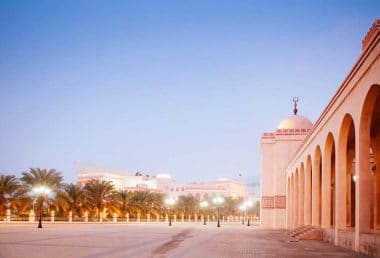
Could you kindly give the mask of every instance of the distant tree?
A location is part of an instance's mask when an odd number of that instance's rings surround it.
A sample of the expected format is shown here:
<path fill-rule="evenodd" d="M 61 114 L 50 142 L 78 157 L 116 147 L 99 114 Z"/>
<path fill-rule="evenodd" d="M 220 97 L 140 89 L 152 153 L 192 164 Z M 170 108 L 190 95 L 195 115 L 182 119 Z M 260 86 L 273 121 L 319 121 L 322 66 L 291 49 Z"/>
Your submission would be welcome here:
<path fill-rule="evenodd" d="M 20 188 L 20 184 L 16 177 L 13 175 L 8 175 L 0 174 L 0 216 L 3 215 L 7 206 L 11 207 L 12 203 L 13 203 L 17 200 L 17 196 L 19 195 Z"/>
<path fill-rule="evenodd" d="M 136 212 L 144 216 L 145 215 L 151 211 L 153 207 L 153 202 L 154 198 L 152 193 L 148 191 L 136 191 L 133 196 L 131 200 L 131 204 L 134 208 Z"/>
<path fill-rule="evenodd" d="M 64 184 L 62 190 L 58 196 L 59 201 L 59 205 L 67 210 L 71 211 L 74 218 L 77 214 L 81 213 L 83 208 L 84 208 L 85 195 L 86 193 L 82 186 L 83 185 L 70 183 L 71 184 Z"/>
<path fill-rule="evenodd" d="M 228 216 L 232 215 L 233 216 L 237 215 L 239 212 L 239 207 L 243 201 L 243 198 L 239 198 L 225 197 L 225 199 L 221 212 L 226 215 Z"/>
<path fill-rule="evenodd" d="M 260 216 L 260 202 L 258 201 L 256 201 L 252 209 L 252 212 L 253 216 L 258 217 Z"/>
<path fill-rule="evenodd" d="M 165 195 L 162 193 L 152 193 L 152 202 L 153 204 L 151 208 L 151 213 L 157 215 L 159 215 L 164 212 L 165 208 L 164 207 L 164 199 Z"/>
<path fill-rule="evenodd" d="M 178 213 L 186 215 L 192 215 L 199 212 L 199 200 L 195 197 L 191 195 L 182 195 L 184 196 L 179 196 L 178 200 L 176 204 L 175 209 L 177 212 Z"/>
<path fill-rule="evenodd" d="M 118 190 L 120 191 L 115 191 L 112 196 L 112 204 L 109 208 L 113 211 L 117 213 L 121 218 L 125 218 L 126 214 L 132 212 L 133 208 L 131 204 L 131 199 L 133 198 L 134 192 L 126 190 Z"/>
<path fill-rule="evenodd" d="M 84 189 L 86 196 L 86 203 L 90 206 L 91 206 L 96 209 L 97 216 L 100 220 L 100 214 L 107 206 L 107 205 L 111 203 L 113 194 L 114 188 L 111 182 L 109 181 L 94 180 L 90 180 L 85 184 Z"/>

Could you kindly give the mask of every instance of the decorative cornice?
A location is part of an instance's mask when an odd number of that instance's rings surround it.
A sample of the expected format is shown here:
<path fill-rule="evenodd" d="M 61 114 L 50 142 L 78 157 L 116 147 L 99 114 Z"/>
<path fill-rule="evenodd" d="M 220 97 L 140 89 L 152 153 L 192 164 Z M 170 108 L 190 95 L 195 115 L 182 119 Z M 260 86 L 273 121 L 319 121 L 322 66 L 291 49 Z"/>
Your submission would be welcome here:
<path fill-rule="evenodd" d="M 262 196 L 261 202 L 260 206 L 261 205 L 263 209 L 273 209 L 274 207 L 274 196 Z"/>
<path fill-rule="evenodd" d="M 286 209 L 286 196 L 282 195 L 281 196 L 277 195 L 275 196 L 262 196 L 261 201 L 261 205 L 263 209 Z"/>
<path fill-rule="evenodd" d="M 277 135 L 306 135 L 311 130 L 309 129 L 276 129 L 276 131 L 274 132 L 265 132 L 262 134 L 262 138 L 274 138 L 276 134 Z"/>
<path fill-rule="evenodd" d="M 306 134 L 308 133 L 310 129 L 277 129 L 276 131 L 276 135 L 293 135 Z"/>
<path fill-rule="evenodd" d="M 376 19 L 367 33 L 365 37 L 362 41 L 362 50 L 364 50 L 370 43 L 375 37 L 374 37 L 377 31 L 380 31 L 380 19 Z"/>
<path fill-rule="evenodd" d="M 275 203 L 275 208 L 278 209 L 286 209 L 286 196 L 282 195 L 280 196 L 276 196 L 274 197 Z"/>
<path fill-rule="evenodd" d="M 272 138 L 276 135 L 272 132 L 265 132 L 262 134 L 262 138 Z"/>

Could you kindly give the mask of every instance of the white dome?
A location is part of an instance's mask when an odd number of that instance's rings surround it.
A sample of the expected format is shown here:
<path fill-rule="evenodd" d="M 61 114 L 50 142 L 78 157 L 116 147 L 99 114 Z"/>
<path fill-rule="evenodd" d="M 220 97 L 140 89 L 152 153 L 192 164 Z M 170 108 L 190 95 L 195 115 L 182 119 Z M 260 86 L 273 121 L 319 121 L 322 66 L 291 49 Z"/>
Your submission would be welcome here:
<path fill-rule="evenodd" d="M 305 117 L 298 115 L 293 115 L 283 120 L 277 127 L 277 129 L 310 129 L 312 126 L 313 125 L 311 121 Z"/>

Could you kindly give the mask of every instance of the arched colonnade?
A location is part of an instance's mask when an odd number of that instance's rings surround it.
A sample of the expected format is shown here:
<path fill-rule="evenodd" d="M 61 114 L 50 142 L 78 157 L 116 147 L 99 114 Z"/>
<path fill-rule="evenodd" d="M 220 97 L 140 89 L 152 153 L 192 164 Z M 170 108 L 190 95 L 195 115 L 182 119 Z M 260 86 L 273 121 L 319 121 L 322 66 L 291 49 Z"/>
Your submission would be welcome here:
<path fill-rule="evenodd" d="M 287 168 L 287 228 L 291 229 L 305 225 L 311 225 L 332 231 L 334 242 L 339 245 L 339 233 L 352 232 L 352 249 L 359 249 L 359 236 L 363 233 L 375 233 L 380 232 L 380 85 L 372 84 L 355 92 L 330 114 L 330 118 L 320 121 L 315 127 L 297 152 L 296 156 Z"/>

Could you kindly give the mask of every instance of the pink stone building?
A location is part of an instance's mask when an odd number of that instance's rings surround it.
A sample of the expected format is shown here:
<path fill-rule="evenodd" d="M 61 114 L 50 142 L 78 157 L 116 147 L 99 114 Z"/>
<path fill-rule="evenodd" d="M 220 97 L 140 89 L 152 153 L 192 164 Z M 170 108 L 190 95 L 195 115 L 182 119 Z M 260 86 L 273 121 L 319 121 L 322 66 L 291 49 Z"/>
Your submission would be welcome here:
<path fill-rule="evenodd" d="M 262 158 L 261 165 L 262 201 L 261 218 L 263 227 L 297 229 L 298 234 L 310 228 L 321 233 L 320 237 L 334 244 L 365 253 L 380 258 L 380 64 L 380 20 L 376 20 L 362 42 L 362 51 L 359 57 L 313 126 L 306 119 L 292 118 L 284 121 L 275 132 L 263 134 L 261 150 Z M 286 195 L 286 201 L 282 198 Z"/>
<path fill-rule="evenodd" d="M 264 133 L 261 138 L 261 147 L 260 151 L 261 159 L 261 180 L 260 184 L 261 188 L 261 207 L 260 211 L 261 217 L 261 226 L 265 228 L 277 228 L 281 229 L 286 227 L 286 180 L 285 169 L 297 149 L 306 136 L 313 124 L 306 118 L 297 114 L 296 107 L 293 115 L 285 119 L 280 123 L 275 131 Z"/>

